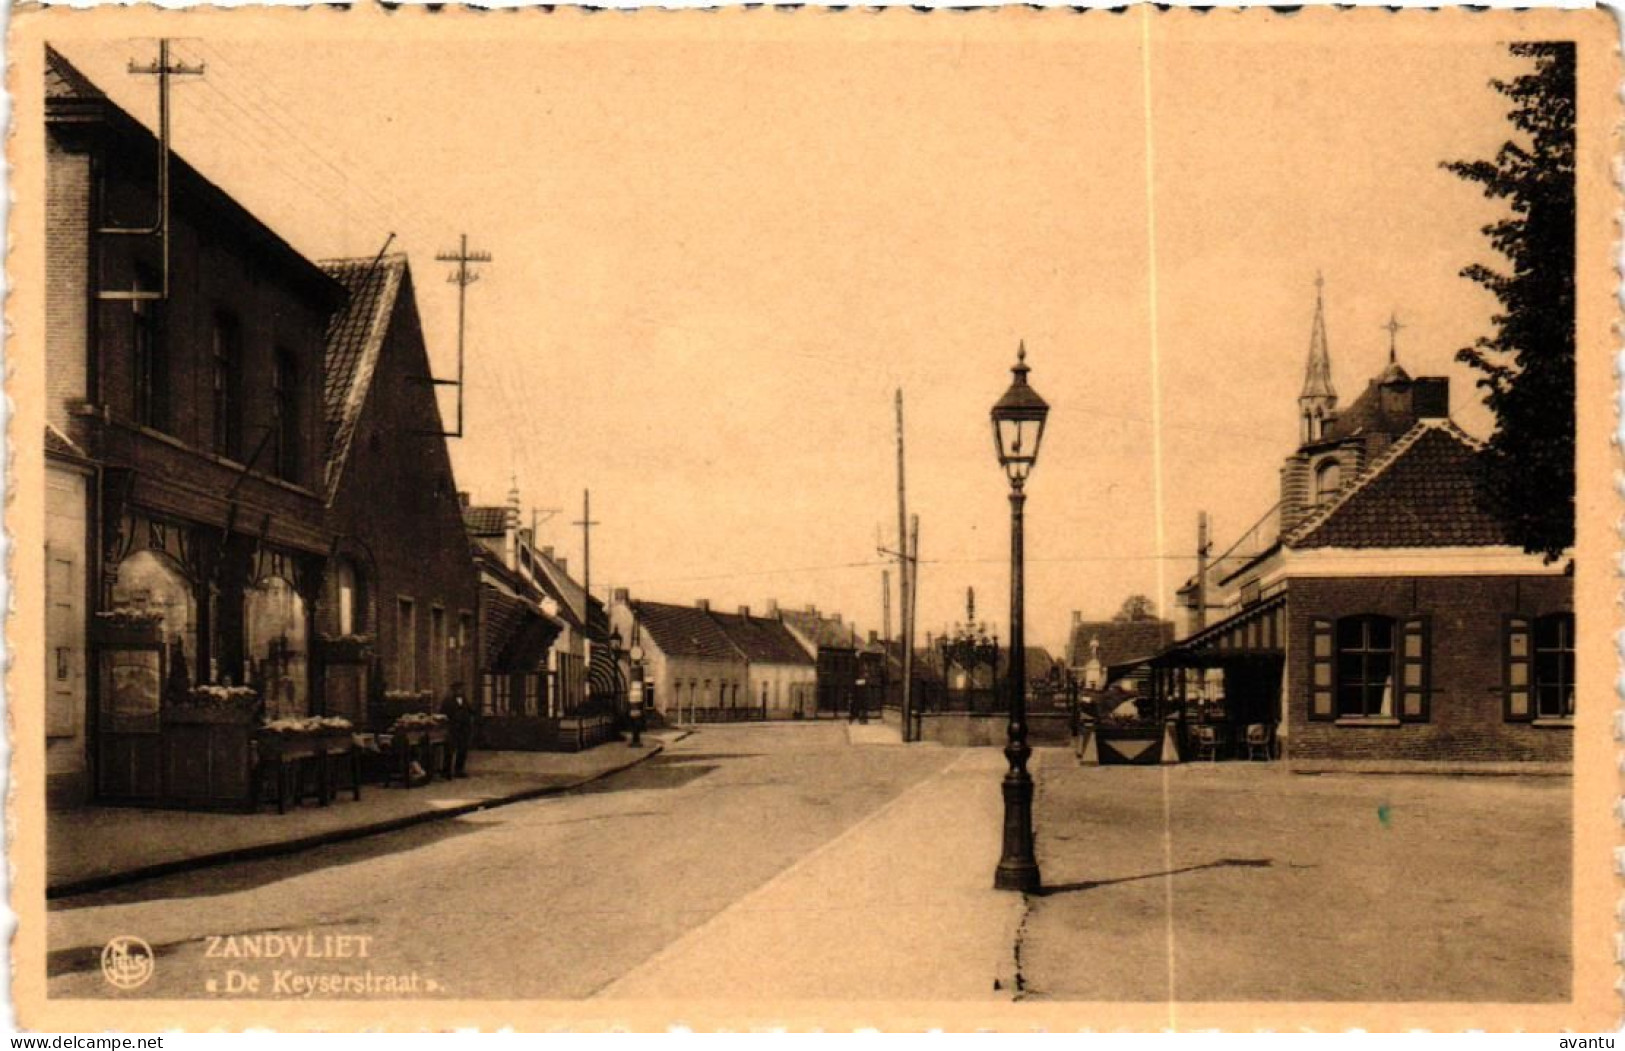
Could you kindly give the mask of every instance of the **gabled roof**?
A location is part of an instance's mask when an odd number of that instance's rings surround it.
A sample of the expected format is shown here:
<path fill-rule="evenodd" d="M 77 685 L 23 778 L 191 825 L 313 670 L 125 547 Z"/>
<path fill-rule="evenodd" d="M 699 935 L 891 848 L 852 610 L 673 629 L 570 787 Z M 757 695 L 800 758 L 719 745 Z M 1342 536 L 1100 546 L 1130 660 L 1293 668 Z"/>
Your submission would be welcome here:
<path fill-rule="evenodd" d="M 1073 626 L 1069 653 L 1075 667 L 1083 667 L 1091 658 L 1091 640 L 1098 640 L 1101 665 L 1109 667 L 1152 657 L 1169 646 L 1174 638 L 1174 624 L 1167 620 L 1112 621 L 1082 622 Z"/>
<path fill-rule="evenodd" d="M 810 610 L 799 611 L 781 610 L 778 615 L 780 620 L 809 645 L 815 648 L 846 649 L 857 649 L 855 626 Z"/>
<path fill-rule="evenodd" d="M 743 654 L 713 617 L 706 611 L 691 607 L 635 600 L 631 606 L 639 625 L 667 657 L 685 657 L 724 661 L 738 661 L 743 659 Z"/>
<path fill-rule="evenodd" d="M 504 536 L 510 519 L 511 508 L 504 506 L 472 506 L 464 508 L 462 512 L 465 527 L 471 536 L 482 537 Z"/>
<path fill-rule="evenodd" d="M 1442 546 L 1505 545 L 1513 543 L 1503 525 L 1482 506 L 1474 459 L 1480 444 L 1447 419 L 1425 419 L 1394 443 L 1333 501 L 1310 516 L 1282 539 L 1289 548 L 1435 547 Z"/>
<path fill-rule="evenodd" d="M 710 615 L 722 629 L 732 643 L 751 662 L 813 666 L 815 661 L 781 621 L 742 614 L 712 613 Z"/>
<path fill-rule="evenodd" d="M 106 96 L 103 91 L 99 88 L 53 48 L 46 46 L 46 98 L 53 99 L 105 100 Z"/>
<path fill-rule="evenodd" d="M 345 307 L 330 317 L 327 333 L 324 378 L 324 413 L 327 441 L 326 489 L 330 499 L 338 484 L 387 334 L 399 293 L 408 273 L 407 256 L 398 253 L 380 258 L 323 260 L 318 265 L 345 288 L 350 295 Z"/>

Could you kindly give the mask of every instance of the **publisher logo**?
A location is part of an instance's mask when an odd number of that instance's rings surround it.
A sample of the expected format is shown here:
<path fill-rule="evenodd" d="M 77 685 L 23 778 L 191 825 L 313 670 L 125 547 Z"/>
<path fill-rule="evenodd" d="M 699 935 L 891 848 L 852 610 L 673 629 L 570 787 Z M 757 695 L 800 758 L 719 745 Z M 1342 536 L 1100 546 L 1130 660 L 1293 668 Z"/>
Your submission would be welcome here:
<path fill-rule="evenodd" d="M 119 936 L 111 940 L 104 948 L 101 958 L 102 971 L 108 983 L 119 989 L 134 989 L 144 984 L 151 978 L 155 968 L 155 957 L 152 949 L 143 939 L 133 936 Z"/>

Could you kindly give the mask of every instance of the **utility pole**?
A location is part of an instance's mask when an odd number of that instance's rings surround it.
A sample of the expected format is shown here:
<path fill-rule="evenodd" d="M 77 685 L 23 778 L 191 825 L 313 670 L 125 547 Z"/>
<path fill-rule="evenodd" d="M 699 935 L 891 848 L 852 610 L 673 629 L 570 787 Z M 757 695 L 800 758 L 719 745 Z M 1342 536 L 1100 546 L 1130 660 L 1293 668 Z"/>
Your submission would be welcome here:
<path fill-rule="evenodd" d="M 590 596 L 590 533 L 592 527 L 601 524 L 591 519 L 590 510 L 590 490 L 584 490 L 583 499 L 583 518 L 571 524 L 582 526 L 583 534 L 583 588 Z"/>
<path fill-rule="evenodd" d="M 459 248 L 455 251 L 447 251 L 436 254 L 437 261 L 455 263 L 457 268 L 448 276 L 448 281 L 458 286 L 457 363 L 457 377 L 455 381 L 432 381 L 441 384 L 455 383 L 457 390 L 457 424 L 454 432 L 448 432 L 447 437 L 462 437 L 464 420 L 464 360 L 466 293 L 468 286 L 479 279 L 479 272 L 469 268 L 470 263 L 492 261 L 491 253 L 484 251 L 470 251 L 468 247 L 468 237 L 465 232 L 461 236 Z"/>
<path fill-rule="evenodd" d="M 903 678 L 900 711 L 902 731 L 902 740 L 906 743 L 912 741 L 913 631 L 913 600 L 911 560 L 914 555 L 909 541 L 905 475 L 905 449 L 903 391 L 898 387 L 895 398 L 897 441 L 897 479 L 898 501 L 900 610 L 903 648 L 902 661 Z"/>
<path fill-rule="evenodd" d="M 138 227 L 108 226 L 96 228 L 97 235 L 158 236 L 161 258 L 160 289 L 152 290 L 133 285 L 130 290 L 98 290 L 97 298 L 103 300 L 125 300 L 134 303 L 167 300 L 170 287 L 171 200 L 170 173 L 172 158 L 170 100 L 171 76 L 203 76 L 206 68 L 204 64 L 191 65 L 169 61 L 169 40 L 160 38 L 157 61 L 143 64 L 130 60 L 127 65 L 128 74 L 136 76 L 156 76 L 158 80 L 158 98 L 159 148 L 157 178 L 157 216 L 152 224 Z"/>

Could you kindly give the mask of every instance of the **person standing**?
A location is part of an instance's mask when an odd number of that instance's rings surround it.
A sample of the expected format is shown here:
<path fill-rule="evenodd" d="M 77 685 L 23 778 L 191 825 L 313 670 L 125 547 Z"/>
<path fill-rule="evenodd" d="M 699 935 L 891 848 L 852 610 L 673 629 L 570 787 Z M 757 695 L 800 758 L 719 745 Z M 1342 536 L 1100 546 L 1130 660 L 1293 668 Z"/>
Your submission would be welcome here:
<path fill-rule="evenodd" d="M 468 778 L 466 767 L 472 736 L 474 713 L 466 698 L 462 684 L 457 683 L 452 685 L 441 711 L 448 721 L 448 744 L 444 762 L 444 777 Z"/>

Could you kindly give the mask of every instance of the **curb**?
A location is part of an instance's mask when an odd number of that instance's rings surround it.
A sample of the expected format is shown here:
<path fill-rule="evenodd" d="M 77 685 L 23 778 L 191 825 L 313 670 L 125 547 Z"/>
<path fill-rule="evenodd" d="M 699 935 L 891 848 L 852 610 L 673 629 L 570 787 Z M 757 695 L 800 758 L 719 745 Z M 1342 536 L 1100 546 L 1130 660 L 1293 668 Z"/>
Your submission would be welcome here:
<path fill-rule="evenodd" d="M 297 853 L 316 847 L 361 839 L 547 796 L 566 793 L 632 768 L 663 752 L 666 742 L 661 742 L 626 763 L 611 767 L 567 784 L 540 786 L 493 798 L 442 809 L 432 809 L 368 824 L 325 831 L 287 840 L 281 840 L 155 863 L 119 872 L 107 873 L 46 886 L 46 900 L 56 900 L 99 892 L 133 883 L 189 871 Z"/>

